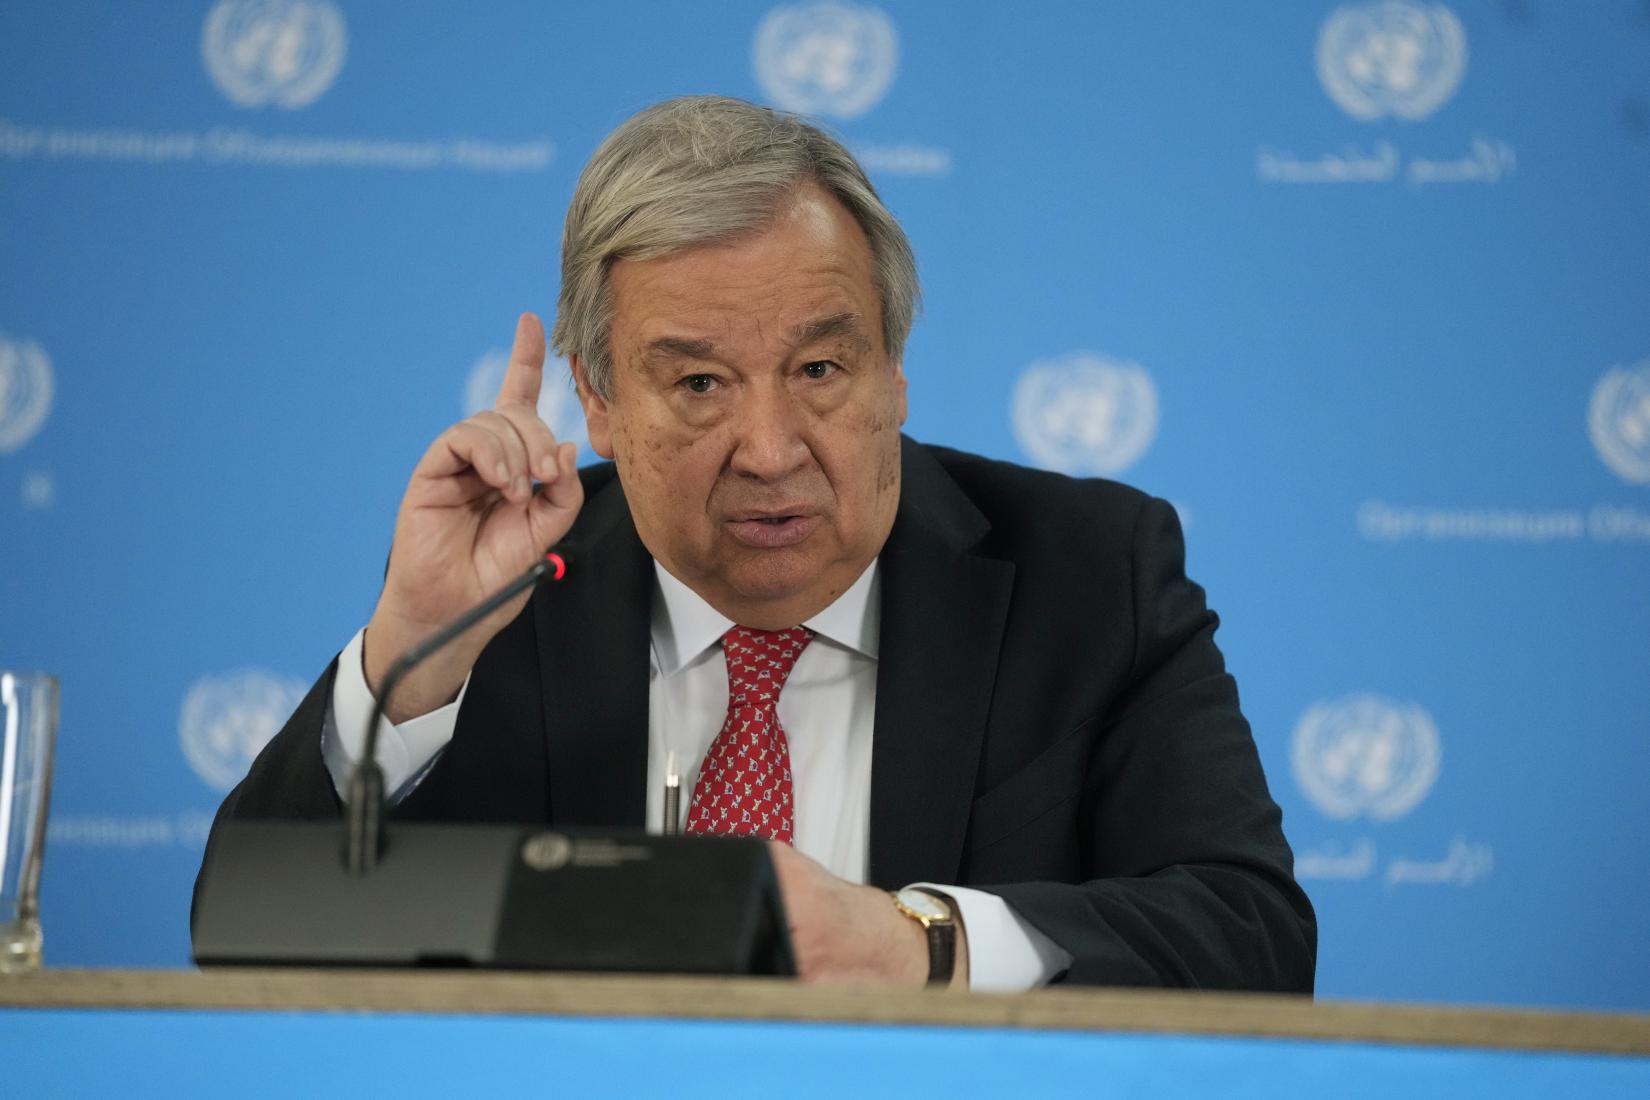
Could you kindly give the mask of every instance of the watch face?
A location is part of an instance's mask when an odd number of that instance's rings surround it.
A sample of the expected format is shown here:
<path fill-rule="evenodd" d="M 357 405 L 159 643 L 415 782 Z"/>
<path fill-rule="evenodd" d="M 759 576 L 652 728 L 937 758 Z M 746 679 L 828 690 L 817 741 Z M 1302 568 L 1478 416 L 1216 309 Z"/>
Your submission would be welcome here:
<path fill-rule="evenodd" d="M 921 890 L 908 888 L 898 892 L 899 901 L 908 908 L 924 917 L 935 920 L 949 920 L 951 915 L 949 908 L 936 898 Z"/>

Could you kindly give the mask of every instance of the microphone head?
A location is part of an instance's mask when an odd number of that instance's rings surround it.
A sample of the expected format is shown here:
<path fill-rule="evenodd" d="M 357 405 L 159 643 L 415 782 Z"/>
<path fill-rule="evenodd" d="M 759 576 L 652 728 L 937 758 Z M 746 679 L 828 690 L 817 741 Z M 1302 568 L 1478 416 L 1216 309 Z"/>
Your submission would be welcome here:
<path fill-rule="evenodd" d="M 566 575 L 568 568 L 568 561 L 575 556 L 573 543 L 563 541 L 545 553 L 544 560 L 550 566 L 549 581 L 561 581 Z"/>

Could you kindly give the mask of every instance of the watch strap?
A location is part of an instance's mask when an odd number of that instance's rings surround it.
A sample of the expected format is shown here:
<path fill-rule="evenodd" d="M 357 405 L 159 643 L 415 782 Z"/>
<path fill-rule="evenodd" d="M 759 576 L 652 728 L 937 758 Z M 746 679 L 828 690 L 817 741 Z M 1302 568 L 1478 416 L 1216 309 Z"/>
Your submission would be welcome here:
<path fill-rule="evenodd" d="M 928 986 L 948 986 L 952 980 L 955 972 L 958 918 L 958 908 L 954 899 L 947 894 L 925 887 L 915 889 L 939 900 L 946 906 L 951 915 L 949 920 L 923 921 L 928 945 L 929 963 Z"/>

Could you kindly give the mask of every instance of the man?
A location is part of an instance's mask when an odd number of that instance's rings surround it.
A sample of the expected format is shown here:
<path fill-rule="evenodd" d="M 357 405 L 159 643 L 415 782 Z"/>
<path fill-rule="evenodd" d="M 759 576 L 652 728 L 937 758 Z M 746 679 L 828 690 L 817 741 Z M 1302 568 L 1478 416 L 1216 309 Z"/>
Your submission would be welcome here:
<path fill-rule="evenodd" d="M 1213 634 L 1217 622 L 1184 572 L 1179 528 L 1169 507 L 1112 482 L 1077 481 L 912 442 L 899 434 L 907 409 L 901 354 L 918 299 L 915 266 L 904 234 L 841 145 L 803 121 L 735 100 L 701 96 L 643 110 L 607 139 L 583 172 L 567 218 L 555 345 L 569 360 L 595 451 L 612 463 L 581 471 L 535 413 L 546 343 L 537 318 L 523 315 L 497 405 L 444 432 L 416 466 L 402 503 L 384 588 L 374 614 L 226 801 L 219 817 L 334 815 L 378 684 L 395 656 L 517 575 L 566 535 L 583 549 L 569 581 L 511 605 L 408 677 L 390 703 L 380 756 L 403 818 L 659 827 L 666 757 L 687 762 L 687 831 L 768 836 L 803 978 L 1024 988 L 1049 981 L 1311 990 L 1316 928 Z M 956 960 L 918 918 L 925 912 L 954 933 Z"/>

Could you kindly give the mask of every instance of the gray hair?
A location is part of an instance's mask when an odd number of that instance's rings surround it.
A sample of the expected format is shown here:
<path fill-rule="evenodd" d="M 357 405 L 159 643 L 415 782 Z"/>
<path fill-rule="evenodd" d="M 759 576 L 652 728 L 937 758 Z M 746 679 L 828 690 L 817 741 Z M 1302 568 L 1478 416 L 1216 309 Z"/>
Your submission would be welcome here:
<path fill-rule="evenodd" d="M 697 96 L 666 100 L 634 115 L 604 140 L 581 174 L 566 219 L 562 245 L 562 280 L 551 344 L 557 355 L 579 355 L 589 384 L 601 397 L 612 398 L 610 266 L 617 259 L 652 259 L 694 246 L 721 242 L 763 228 L 798 187 L 813 182 L 834 196 L 854 217 L 869 239 L 881 308 L 884 343 L 893 362 L 898 363 L 920 302 L 920 292 L 914 256 L 904 232 L 882 202 L 860 165 L 840 142 L 800 117 L 729 97 Z"/>

